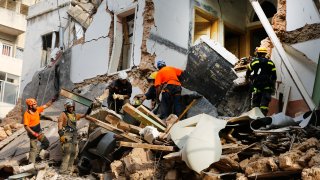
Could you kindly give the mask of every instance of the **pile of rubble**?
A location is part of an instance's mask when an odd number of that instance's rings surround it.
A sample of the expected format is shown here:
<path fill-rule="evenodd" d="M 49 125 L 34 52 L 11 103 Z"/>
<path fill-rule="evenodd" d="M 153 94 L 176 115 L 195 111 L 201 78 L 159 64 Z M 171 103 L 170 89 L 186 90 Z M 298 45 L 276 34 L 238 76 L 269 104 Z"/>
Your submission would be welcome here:
<path fill-rule="evenodd" d="M 0 141 L 4 140 L 5 139 L 9 136 L 10 136 L 15 132 L 19 130 L 21 128 L 23 128 L 23 125 L 19 123 L 13 123 L 15 122 L 1 126 L 0 127 Z"/>

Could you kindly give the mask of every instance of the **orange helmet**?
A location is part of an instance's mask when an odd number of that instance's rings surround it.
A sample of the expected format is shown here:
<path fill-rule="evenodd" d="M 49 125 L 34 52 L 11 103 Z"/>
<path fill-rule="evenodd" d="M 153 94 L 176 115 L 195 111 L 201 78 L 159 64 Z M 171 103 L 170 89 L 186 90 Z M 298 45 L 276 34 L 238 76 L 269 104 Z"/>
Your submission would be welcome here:
<path fill-rule="evenodd" d="M 29 106 L 36 105 L 37 103 L 37 101 L 33 98 L 30 98 L 26 99 L 26 104 Z"/>

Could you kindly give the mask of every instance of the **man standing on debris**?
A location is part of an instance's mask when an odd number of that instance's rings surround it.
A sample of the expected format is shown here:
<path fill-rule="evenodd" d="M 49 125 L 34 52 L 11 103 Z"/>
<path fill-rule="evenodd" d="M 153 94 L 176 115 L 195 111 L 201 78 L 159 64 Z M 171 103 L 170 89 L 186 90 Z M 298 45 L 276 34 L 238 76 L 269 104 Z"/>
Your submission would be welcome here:
<path fill-rule="evenodd" d="M 42 149 L 46 150 L 49 146 L 49 142 L 45 135 L 42 132 L 42 130 L 40 124 L 40 113 L 44 111 L 44 109 L 45 109 L 52 105 L 52 103 L 57 99 L 55 98 L 54 98 L 44 105 L 38 107 L 37 105 L 37 101 L 33 98 L 29 98 L 27 99 L 26 100 L 27 109 L 24 115 L 23 120 L 24 126 L 30 139 L 30 148 L 29 159 L 29 163 L 35 163 L 37 157 L 41 149 Z M 38 140 L 41 144 L 40 148 L 36 145 Z"/>
<path fill-rule="evenodd" d="M 75 111 L 75 104 L 73 100 L 67 99 L 64 105 L 65 107 L 65 111 L 63 111 L 60 115 L 58 119 L 58 133 L 60 137 L 60 141 L 62 146 L 63 153 L 62 162 L 60 168 L 60 173 L 64 174 L 71 173 L 72 173 L 73 169 L 72 169 L 77 152 L 78 145 L 77 140 L 77 132 L 76 121 L 80 120 L 82 118 L 86 118 L 87 120 L 94 121 L 94 120 L 85 117 L 91 113 L 91 107 L 89 108 L 85 114 L 76 114 Z"/>
<path fill-rule="evenodd" d="M 275 82 L 277 78 L 276 73 L 276 68 L 274 62 L 267 58 L 266 59 L 267 49 L 263 47 L 260 47 L 256 49 L 256 53 L 257 57 L 254 58 L 248 66 L 248 68 L 246 74 L 246 80 L 251 80 L 252 90 L 251 108 L 255 107 L 259 107 L 264 115 L 268 114 L 268 109 L 269 103 L 271 100 L 271 95 L 274 91 L 275 87 Z"/>
<path fill-rule="evenodd" d="M 121 109 L 124 104 L 129 103 L 129 98 L 131 97 L 132 91 L 132 87 L 131 83 L 127 80 L 128 76 L 126 72 L 125 71 L 121 71 L 118 75 L 118 79 L 114 81 L 109 85 L 101 96 L 95 99 L 98 100 L 101 104 L 104 99 L 106 95 L 108 92 L 107 90 L 109 90 L 109 93 L 107 100 L 108 106 L 109 109 L 114 110 L 118 113 L 119 113 Z"/>
<path fill-rule="evenodd" d="M 168 66 L 167 67 L 165 62 L 161 60 L 157 62 L 157 67 L 159 70 L 157 75 L 155 79 L 156 94 L 157 96 L 156 100 L 159 101 L 159 97 L 161 92 L 160 114 L 160 118 L 163 119 L 167 118 L 172 113 L 178 116 L 182 113 L 181 90 L 182 92 L 181 84 L 178 78 L 182 74 L 182 70 L 174 67 Z"/>
<path fill-rule="evenodd" d="M 158 72 L 154 72 L 152 73 L 151 73 L 149 77 L 147 79 L 148 81 L 151 85 L 148 90 L 147 93 L 143 94 L 139 94 L 135 96 L 136 101 L 138 101 L 139 102 L 135 102 L 134 105 L 142 104 L 144 100 L 152 100 L 152 109 L 153 109 L 155 105 L 156 95 L 156 87 L 154 86 L 154 82 Z"/>

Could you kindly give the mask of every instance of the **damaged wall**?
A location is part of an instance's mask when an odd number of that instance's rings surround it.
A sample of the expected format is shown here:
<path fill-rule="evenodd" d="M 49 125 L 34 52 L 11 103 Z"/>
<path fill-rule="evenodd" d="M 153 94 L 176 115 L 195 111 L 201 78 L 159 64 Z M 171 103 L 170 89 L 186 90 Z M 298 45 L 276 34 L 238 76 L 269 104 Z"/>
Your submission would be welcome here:
<path fill-rule="evenodd" d="M 286 31 L 279 37 L 284 44 L 284 47 L 291 64 L 298 75 L 304 87 L 310 96 L 311 97 L 313 93 L 315 79 L 320 49 L 314 47 L 319 47 L 320 43 L 320 31 L 319 27 L 320 17 L 313 1 L 312 0 L 302 1 L 293 0 L 285 2 L 286 14 L 286 23 L 282 23 L 282 26 L 286 25 Z M 278 79 L 281 83 L 278 91 L 282 93 L 284 88 L 290 86 L 291 88 L 287 110 L 287 114 L 291 116 L 300 111 L 306 111 L 309 109 L 303 99 L 300 93 L 294 83 L 276 51 L 272 51 L 272 58 L 276 64 Z"/>
<path fill-rule="evenodd" d="M 59 31 L 60 20 L 63 27 L 66 25 L 68 17 L 66 13 L 68 6 L 69 0 L 62 0 L 58 2 L 61 7 L 57 8 L 57 1 L 46 0 L 38 3 L 34 5 L 29 8 L 29 14 L 27 20 L 28 20 L 27 25 L 26 37 L 25 42 L 24 57 L 22 71 L 21 81 L 20 92 L 22 92 L 26 85 L 31 81 L 33 76 L 37 71 L 41 69 L 42 43 L 42 35 L 45 35 L 54 31 Z"/>
<path fill-rule="evenodd" d="M 106 10 L 106 3 L 104 0 L 99 7 L 97 12 L 94 16 L 93 21 L 85 33 L 85 41 L 83 44 L 79 44 L 71 48 L 72 50 L 70 79 L 75 83 L 81 82 L 85 79 L 91 78 L 96 76 L 106 74 L 108 69 L 109 55 L 110 37 L 108 37 L 111 20 L 111 16 Z"/>
<path fill-rule="evenodd" d="M 320 23 L 320 19 L 319 12 L 313 0 L 303 0 L 305 1 L 297 0 L 287 0 L 287 28 L 286 26 L 287 31 L 291 31 L 302 27 L 308 24 Z"/>

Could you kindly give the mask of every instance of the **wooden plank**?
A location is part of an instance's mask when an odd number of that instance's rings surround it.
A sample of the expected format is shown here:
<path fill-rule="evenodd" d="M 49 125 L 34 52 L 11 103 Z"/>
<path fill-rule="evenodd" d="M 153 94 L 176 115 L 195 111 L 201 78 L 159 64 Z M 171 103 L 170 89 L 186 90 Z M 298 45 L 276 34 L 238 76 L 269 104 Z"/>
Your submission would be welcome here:
<path fill-rule="evenodd" d="M 178 119 L 178 121 L 186 114 L 196 101 L 198 99 L 193 99 L 192 101 L 186 108 L 182 113 L 182 115 L 181 113 Z"/>
<path fill-rule="evenodd" d="M 123 110 L 129 114 L 131 116 L 142 123 L 142 124 L 146 125 L 150 125 L 155 126 L 158 130 L 162 132 L 166 130 L 165 126 L 162 125 L 150 118 L 146 115 L 140 111 L 138 110 L 128 103 L 123 106 Z"/>
<path fill-rule="evenodd" d="M 62 88 L 61 87 L 60 94 L 61 95 L 65 97 L 73 100 L 88 107 L 90 107 L 92 103 L 92 100 L 89 99 L 82 96 L 78 94 Z"/>
<path fill-rule="evenodd" d="M 156 145 L 149 144 L 145 143 L 133 143 L 121 141 L 119 141 L 118 144 L 120 147 L 125 147 L 140 148 L 156 150 L 165 151 L 174 151 L 174 147 L 172 146 Z"/>
<path fill-rule="evenodd" d="M 284 102 L 282 112 L 283 113 L 285 114 L 287 109 L 287 105 L 289 100 L 290 90 L 291 90 L 291 86 L 285 86 L 284 91 Z"/>
<path fill-rule="evenodd" d="M 125 138 L 134 142 L 135 142 L 139 143 L 143 141 L 139 139 L 129 135 L 129 134 L 125 132 L 121 129 L 119 129 L 111 125 L 101 121 L 95 118 L 88 116 L 86 116 L 86 118 L 91 120 L 92 122 L 93 120 L 96 125 L 113 132 L 116 134 L 117 134 Z"/>
<path fill-rule="evenodd" d="M 25 129 L 24 128 L 20 128 L 19 130 L 15 132 L 11 135 L 5 139 L 0 142 L 0 150 L 5 146 L 12 141 L 17 137 L 20 136 L 24 131 L 25 133 Z"/>
<path fill-rule="evenodd" d="M 119 118 L 112 115 L 107 115 L 106 118 L 105 118 L 107 122 L 108 122 L 115 127 L 116 127 L 125 131 L 129 131 L 136 134 L 139 134 L 140 130 L 141 130 L 143 129 L 137 126 L 132 125 L 125 122 L 120 119 Z"/>
<path fill-rule="evenodd" d="M 148 116 L 149 117 L 156 121 L 157 122 L 163 125 L 163 126 L 167 126 L 166 125 L 160 118 L 150 111 L 145 107 L 142 105 L 140 105 L 137 109 Z"/>
<path fill-rule="evenodd" d="M 277 171 L 273 172 L 259 173 L 254 173 L 248 176 L 248 178 L 252 179 L 269 178 L 273 178 L 271 179 L 278 177 L 285 177 L 294 175 L 299 174 L 300 174 L 302 170 L 297 170 L 295 171 Z"/>

